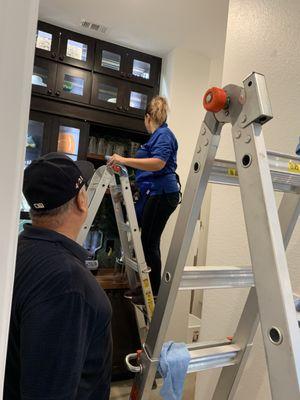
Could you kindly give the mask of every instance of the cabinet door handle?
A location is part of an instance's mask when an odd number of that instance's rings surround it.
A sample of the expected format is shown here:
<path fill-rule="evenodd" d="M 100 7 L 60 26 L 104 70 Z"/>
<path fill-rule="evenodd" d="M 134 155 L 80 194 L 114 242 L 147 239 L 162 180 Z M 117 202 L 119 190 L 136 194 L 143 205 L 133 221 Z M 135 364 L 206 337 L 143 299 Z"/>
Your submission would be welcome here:
<path fill-rule="evenodd" d="M 64 60 L 64 56 L 62 55 L 60 55 L 59 58 L 60 61 L 63 61 Z"/>
<path fill-rule="evenodd" d="M 56 57 L 56 53 L 54 52 L 52 52 L 51 55 L 52 58 L 55 58 Z"/>
<path fill-rule="evenodd" d="M 119 110 L 122 110 L 124 108 L 121 106 L 117 106 L 118 111 Z"/>
<path fill-rule="evenodd" d="M 61 93 L 60 89 L 59 91 L 58 89 L 55 93 L 56 96 L 59 96 Z"/>
<path fill-rule="evenodd" d="M 127 76 L 128 78 L 132 78 L 132 74 L 130 73 L 128 73 Z"/>
<path fill-rule="evenodd" d="M 121 76 L 124 77 L 125 76 L 125 72 L 121 72 Z"/>
<path fill-rule="evenodd" d="M 51 95 L 53 91 L 51 90 L 53 89 L 48 89 L 47 92 L 47 94 Z"/>
<path fill-rule="evenodd" d="M 124 109 L 126 112 L 129 111 L 129 107 L 124 107 Z"/>

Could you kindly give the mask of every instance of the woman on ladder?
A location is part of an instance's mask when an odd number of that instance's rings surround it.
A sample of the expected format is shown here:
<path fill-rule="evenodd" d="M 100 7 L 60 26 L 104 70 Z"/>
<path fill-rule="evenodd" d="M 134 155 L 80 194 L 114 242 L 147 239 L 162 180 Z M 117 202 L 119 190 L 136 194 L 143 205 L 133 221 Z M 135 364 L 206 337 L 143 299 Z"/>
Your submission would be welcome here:
<path fill-rule="evenodd" d="M 121 164 L 136 169 L 136 182 L 139 192 L 139 198 L 136 204 L 136 210 L 137 216 L 141 229 L 141 236 L 146 262 L 149 268 L 151 268 L 150 277 L 153 292 L 153 296 L 157 296 L 161 280 L 161 261 L 160 242 L 162 233 L 171 214 L 175 211 L 180 199 L 180 185 L 178 176 L 176 173 L 178 144 L 175 136 L 169 128 L 166 122 L 167 118 L 168 108 L 167 100 L 163 97 L 157 96 L 151 100 L 146 109 L 144 121 L 147 132 L 151 135 L 149 141 L 140 147 L 136 154 L 136 158 L 126 158 L 119 155 L 115 154 L 110 158 L 108 165 Z M 139 303 L 142 299 L 141 290 L 137 290 L 126 297 L 131 297 L 134 303 Z"/>

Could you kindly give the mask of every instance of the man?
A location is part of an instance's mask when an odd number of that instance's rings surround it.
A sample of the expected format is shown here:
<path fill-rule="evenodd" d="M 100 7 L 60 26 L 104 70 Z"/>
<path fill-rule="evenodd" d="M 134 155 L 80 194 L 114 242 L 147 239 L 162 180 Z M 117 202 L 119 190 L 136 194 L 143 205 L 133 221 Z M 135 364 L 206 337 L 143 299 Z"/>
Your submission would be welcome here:
<path fill-rule="evenodd" d="M 90 178 L 93 172 L 90 163 L 82 161 L 75 163 L 68 157 L 59 153 L 51 153 L 29 165 L 25 170 L 23 192 L 31 208 L 32 225 L 27 225 L 19 238 L 6 367 L 4 394 L 4 400 L 109 400 L 111 369 L 111 307 L 105 293 L 85 266 L 87 252 L 75 241 L 87 215 L 88 210 L 85 184 Z"/>

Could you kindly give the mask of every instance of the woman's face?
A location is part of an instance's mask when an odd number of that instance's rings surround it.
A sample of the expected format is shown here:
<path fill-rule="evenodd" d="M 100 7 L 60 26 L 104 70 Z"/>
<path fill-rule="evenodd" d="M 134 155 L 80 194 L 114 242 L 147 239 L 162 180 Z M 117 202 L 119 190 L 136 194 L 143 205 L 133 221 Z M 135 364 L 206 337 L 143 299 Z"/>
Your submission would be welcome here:
<path fill-rule="evenodd" d="M 151 126 L 150 121 L 151 123 L 151 118 L 149 114 L 146 114 L 144 118 L 144 122 L 146 129 L 148 133 L 151 133 Z"/>

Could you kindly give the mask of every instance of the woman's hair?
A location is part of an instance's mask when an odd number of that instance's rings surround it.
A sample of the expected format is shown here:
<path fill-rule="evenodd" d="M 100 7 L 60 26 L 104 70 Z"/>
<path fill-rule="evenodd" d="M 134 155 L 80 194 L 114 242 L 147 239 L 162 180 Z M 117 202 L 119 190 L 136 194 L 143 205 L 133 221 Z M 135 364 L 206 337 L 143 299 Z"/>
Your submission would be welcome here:
<path fill-rule="evenodd" d="M 156 96 L 148 103 L 145 114 L 148 114 L 154 122 L 156 124 L 159 126 L 166 122 L 169 109 L 168 103 L 165 97 L 160 96 Z"/>

